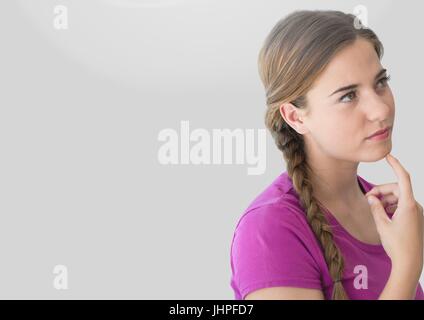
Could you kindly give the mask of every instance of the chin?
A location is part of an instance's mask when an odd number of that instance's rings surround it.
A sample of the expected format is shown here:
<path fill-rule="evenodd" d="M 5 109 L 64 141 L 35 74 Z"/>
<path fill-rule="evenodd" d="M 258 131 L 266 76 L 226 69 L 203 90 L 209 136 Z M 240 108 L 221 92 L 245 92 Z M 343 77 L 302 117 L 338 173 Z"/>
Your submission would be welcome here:
<path fill-rule="evenodd" d="M 388 141 L 381 141 L 377 143 L 375 143 L 371 146 L 368 146 L 364 152 L 362 153 L 361 162 L 375 162 L 383 159 L 387 156 L 386 155 L 390 153 L 392 149 L 392 144 L 391 139 L 386 140 Z"/>

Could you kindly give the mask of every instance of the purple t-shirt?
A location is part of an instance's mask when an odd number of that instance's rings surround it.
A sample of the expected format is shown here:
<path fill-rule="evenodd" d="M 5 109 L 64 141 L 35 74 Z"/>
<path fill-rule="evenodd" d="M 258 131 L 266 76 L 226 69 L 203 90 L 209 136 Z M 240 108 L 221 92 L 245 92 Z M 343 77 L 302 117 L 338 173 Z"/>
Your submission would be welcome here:
<path fill-rule="evenodd" d="M 272 182 L 248 207 L 239 219 L 233 237 L 231 247 L 231 268 L 232 272 L 230 284 L 234 292 L 236 300 L 244 299 L 247 294 L 261 288 L 280 286 L 298 287 L 319 289 L 323 291 L 326 299 L 331 299 L 333 286 L 331 277 L 318 241 L 308 223 L 297 194 L 293 187 L 291 180 L 286 170 Z M 342 282 L 350 300 L 366 299 L 377 300 L 386 284 L 391 270 L 391 262 L 382 245 L 377 245 L 365 243 L 357 239 L 341 226 L 336 219 L 329 211 L 325 211 L 327 219 L 332 228 L 335 241 L 344 257 L 345 265 Z M 358 183 L 365 194 L 375 185 L 370 183 L 358 175 Z M 416 292 L 416 299 L 423 300 L 424 294 L 419 282 Z"/>

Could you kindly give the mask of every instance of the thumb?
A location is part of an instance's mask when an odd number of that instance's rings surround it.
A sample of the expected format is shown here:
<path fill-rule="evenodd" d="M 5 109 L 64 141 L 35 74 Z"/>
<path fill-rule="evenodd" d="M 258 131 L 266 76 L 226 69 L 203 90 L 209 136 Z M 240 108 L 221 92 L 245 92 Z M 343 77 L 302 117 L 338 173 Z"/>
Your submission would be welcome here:
<path fill-rule="evenodd" d="M 387 215 L 387 214 L 382 204 L 378 198 L 374 196 L 368 194 L 367 199 L 370 206 L 373 217 L 377 227 L 379 227 L 383 225 L 387 225 L 391 221 Z"/>

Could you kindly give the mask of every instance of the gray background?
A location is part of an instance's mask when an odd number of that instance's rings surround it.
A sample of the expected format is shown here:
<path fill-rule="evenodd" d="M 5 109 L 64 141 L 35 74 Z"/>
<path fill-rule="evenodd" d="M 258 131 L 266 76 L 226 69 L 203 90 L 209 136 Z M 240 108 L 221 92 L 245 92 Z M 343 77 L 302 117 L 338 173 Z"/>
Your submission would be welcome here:
<path fill-rule="evenodd" d="M 416 200 L 424 202 L 423 152 L 414 145 L 420 143 L 423 108 L 420 101 L 423 48 L 421 37 L 423 4 L 419 1 L 253 1 L 157 0 L 158 5 L 152 7 L 152 1 L 134 0 L 1 0 L 0 5 L 0 151 L 0 272 L 0 298 L 217 299 L 234 299 L 230 285 L 230 245 L 236 222 L 245 208 L 286 166 L 267 132 L 267 169 L 263 175 L 247 175 L 247 165 L 161 165 L 157 159 L 159 131 L 166 128 L 179 130 L 180 120 L 189 120 L 191 129 L 200 128 L 264 128 L 263 119 L 265 108 L 264 91 L 257 72 L 257 55 L 263 40 L 274 24 L 283 16 L 296 9 L 336 9 L 351 13 L 356 5 L 363 4 L 368 8 L 368 24 L 381 38 L 386 50 L 383 62 L 392 77 L 391 84 L 396 100 L 396 118 L 393 136 L 393 153 L 411 173 Z M 385 161 L 362 163 L 358 171 L 361 176 L 376 184 L 395 181 L 395 176 Z M 53 288 L 53 267 L 59 263 L 68 267 L 68 291 Z M 69 30 L 53 29 L 54 6 L 60 4 L 68 6 Z"/>

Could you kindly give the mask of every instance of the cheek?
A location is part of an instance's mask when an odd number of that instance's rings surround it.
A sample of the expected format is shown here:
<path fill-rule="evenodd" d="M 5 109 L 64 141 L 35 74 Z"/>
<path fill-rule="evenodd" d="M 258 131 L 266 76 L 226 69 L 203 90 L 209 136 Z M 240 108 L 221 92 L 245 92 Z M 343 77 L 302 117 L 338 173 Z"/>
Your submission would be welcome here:
<path fill-rule="evenodd" d="M 332 116 L 325 119 L 316 129 L 316 134 L 319 140 L 330 148 L 338 148 L 346 150 L 350 149 L 361 142 L 362 138 L 362 121 L 356 120 L 354 114 L 333 114 Z"/>

